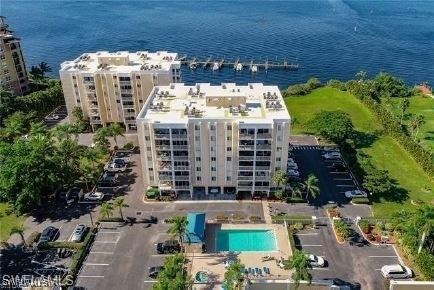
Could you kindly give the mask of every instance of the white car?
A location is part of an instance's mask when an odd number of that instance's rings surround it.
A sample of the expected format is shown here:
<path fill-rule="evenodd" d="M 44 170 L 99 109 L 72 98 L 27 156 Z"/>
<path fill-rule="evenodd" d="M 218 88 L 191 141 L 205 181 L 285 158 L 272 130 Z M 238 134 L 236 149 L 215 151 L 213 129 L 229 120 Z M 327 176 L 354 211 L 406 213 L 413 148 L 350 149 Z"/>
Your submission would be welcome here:
<path fill-rule="evenodd" d="M 124 164 L 108 163 L 104 168 L 105 171 L 112 172 L 124 172 L 126 169 L 127 168 L 126 164 Z"/>
<path fill-rule="evenodd" d="M 413 276 L 412 271 L 410 268 L 399 264 L 394 264 L 392 265 L 385 265 L 381 268 L 381 272 L 384 277 L 387 278 L 397 279 L 398 278 L 410 278 Z"/>
<path fill-rule="evenodd" d="M 345 197 L 349 198 L 360 197 L 367 197 L 368 195 L 367 193 L 361 190 L 356 189 L 358 190 L 353 190 L 347 191 L 343 194 L 345 194 Z"/>
<path fill-rule="evenodd" d="M 306 254 L 306 256 L 309 262 L 312 267 L 325 267 L 325 260 L 321 257 L 311 254 Z"/>
<path fill-rule="evenodd" d="M 87 201 L 101 201 L 104 197 L 104 193 L 100 192 L 90 192 L 86 194 L 85 193 L 84 200 Z"/>
<path fill-rule="evenodd" d="M 321 156 L 325 159 L 339 159 L 341 158 L 341 154 L 338 152 L 332 151 L 327 153 L 326 153 Z"/>
<path fill-rule="evenodd" d="M 294 170 L 298 170 L 298 165 L 295 163 L 288 163 L 287 166 L 288 169 Z"/>
<path fill-rule="evenodd" d="M 288 175 L 291 176 L 300 176 L 300 175 L 299 171 L 292 169 L 288 169 L 287 172 Z"/>

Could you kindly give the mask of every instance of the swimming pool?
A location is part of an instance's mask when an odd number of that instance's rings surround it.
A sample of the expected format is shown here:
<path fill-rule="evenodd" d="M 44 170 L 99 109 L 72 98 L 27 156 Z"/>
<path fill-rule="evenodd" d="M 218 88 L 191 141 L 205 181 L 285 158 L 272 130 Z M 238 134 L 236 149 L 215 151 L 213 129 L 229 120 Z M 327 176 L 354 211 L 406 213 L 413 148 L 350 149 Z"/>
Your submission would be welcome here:
<path fill-rule="evenodd" d="M 216 251 L 239 251 L 243 252 L 248 251 L 275 251 L 277 247 L 276 244 L 276 239 L 274 231 L 270 230 L 262 229 L 218 229 L 216 233 Z"/>

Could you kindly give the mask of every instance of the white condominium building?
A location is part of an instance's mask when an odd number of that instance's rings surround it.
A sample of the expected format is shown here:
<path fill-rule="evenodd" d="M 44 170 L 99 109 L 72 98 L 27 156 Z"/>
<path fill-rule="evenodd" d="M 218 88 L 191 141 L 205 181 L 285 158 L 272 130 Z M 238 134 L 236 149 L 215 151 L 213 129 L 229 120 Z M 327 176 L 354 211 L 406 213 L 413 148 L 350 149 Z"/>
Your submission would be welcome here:
<path fill-rule="evenodd" d="M 199 83 L 193 86 L 177 83 L 166 86 L 158 86 L 153 89 L 137 118 L 138 133 L 141 152 L 142 169 L 145 186 L 158 187 L 161 194 L 189 194 L 193 197 L 203 194 L 250 194 L 256 196 L 267 196 L 273 186 L 270 179 L 275 170 L 280 169 L 286 171 L 288 154 L 288 139 L 291 120 L 279 90 L 277 86 L 266 86 L 260 83 L 255 83 L 241 86 L 231 83 L 224 83 L 220 85 L 211 85 L 207 83 Z"/>
<path fill-rule="evenodd" d="M 167 85 L 180 81 L 180 63 L 177 59 L 177 54 L 164 51 L 151 52 L 143 51 L 132 53 L 121 51 L 112 53 L 104 51 L 93 53 L 86 53 L 72 61 L 66 61 L 61 64 L 60 75 L 67 109 L 70 116 L 75 107 L 81 107 L 85 118 L 89 120 L 92 128 L 114 122 L 123 123 L 127 130 L 136 130 L 136 117 L 154 86 L 159 85 Z"/>

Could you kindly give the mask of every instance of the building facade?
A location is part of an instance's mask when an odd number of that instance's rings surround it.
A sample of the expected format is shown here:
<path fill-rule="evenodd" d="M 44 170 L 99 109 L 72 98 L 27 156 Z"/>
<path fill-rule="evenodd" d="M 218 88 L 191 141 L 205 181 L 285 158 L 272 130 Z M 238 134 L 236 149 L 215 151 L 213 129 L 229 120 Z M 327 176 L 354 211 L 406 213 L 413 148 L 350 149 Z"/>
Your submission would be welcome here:
<path fill-rule="evenodd" d="M 15 36 L 6 23 L 5 18 L 0 16 L 0 65 L 1 63 L 0 72 L 0 84 L 4 91 L 9 91 L 15 95 L 22 95 L 29 91 L 28 76 L 20 44 L 20 39 Z"/>
<path fill-rule="evenodd" d="M 85 53 L 73 61 L 66 61 L 61 64 L 60 74 L 68 115 L 70 116 L 75 107 L 81 107 L 85 119 L 89 119 L 90 125 L 94 128 L 115 122 L 124 124 L 127 130 L 136 130 L 136 117 L 154 86 L 159 85 L 167 85 L 180 81 L 180 61 L 176 60 L 177 54 L 164 51 L 153 52 L 141 51 L 135 53 L 123 52 L 108 52 L 102 51 L 94 53 Z"/>
<path fill-rule="evenodd" d="M 141 152 L 142 170 L 145 187 L 157 187 L 162 194 L 190 194 L 191 196 L 203 194 L 249 194 L 259 196 L 268 195 L 272 186 L 271 177 L 275 170 L 280 169 L 286 171 L 288 154 L 288 140 L 291 120 L 277 86 L 268 86 L 258 83 L 241 86 L 230 83 L 215 86 L 205 83 L 200 83 L 193 86 L 187 86 L 181 83 L 164 86 L 158 86 L 153 89 L 137 119 L 138 135 Z"/>

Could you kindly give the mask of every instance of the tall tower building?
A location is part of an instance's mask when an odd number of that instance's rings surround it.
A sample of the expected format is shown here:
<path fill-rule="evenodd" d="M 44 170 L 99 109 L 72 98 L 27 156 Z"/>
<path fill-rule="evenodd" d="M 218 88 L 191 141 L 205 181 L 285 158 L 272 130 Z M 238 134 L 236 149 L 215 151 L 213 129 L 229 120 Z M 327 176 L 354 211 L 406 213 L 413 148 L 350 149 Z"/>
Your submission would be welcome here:
<path fill-rule="evenodd" d="M 0 84 L 3 90 L 12 92 L 15 95 L 22 95 L 29 90 L 28 78 L 24 60 L 20 44 L 20 39 L 15 36 L 8 26 L 5 20 L 5 17 L 0 16 Z"/>
<path fill-rule="evenodd" d="M 86 53 L 72 61 L 66 61 L 61 64 L 60 75 L 66 104 L 69 116 L 75 107 L 80 107 L 93 128 L 115 122 L 124 124 L 127 130 L 136 130 L 136 117 L 154 86 L 159 85 L 167 85 L 180 81 L 180 63 L 177 59 L 177 54 L 164 51 L 158 51 L 153 53 L 146 51 L 141 51 L 133 53 L 123 51 L 111 53 L 104 51 L 93 53 Z"/>

